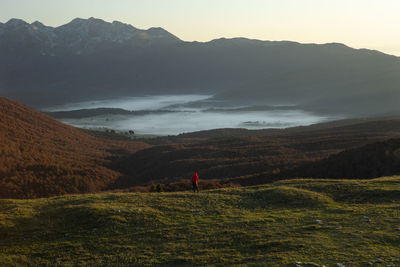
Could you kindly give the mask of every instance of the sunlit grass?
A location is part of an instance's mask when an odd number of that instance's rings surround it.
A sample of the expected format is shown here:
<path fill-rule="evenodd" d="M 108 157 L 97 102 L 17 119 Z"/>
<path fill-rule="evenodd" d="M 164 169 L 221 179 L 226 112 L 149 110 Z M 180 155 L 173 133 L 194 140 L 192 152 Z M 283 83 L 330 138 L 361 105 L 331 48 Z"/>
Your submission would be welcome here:
<path fill-rule="evenodd" d="M 391 177 L 372 180 L 287 180 L 270 185 L 208 191 L 195 194 L 187 192 L 177 193 L 152 193 L 77 195 L 35 200 L 0 200 L 0 266 L 55 265 L 65 266 L 138 265 L 207 265 L 283 265 L 298 262 L 312 262 L 329 266 L 340 262 L 348 266 L 359 266 L 381 259 L 384 264 L 400 264 L 400 177 Z"/>

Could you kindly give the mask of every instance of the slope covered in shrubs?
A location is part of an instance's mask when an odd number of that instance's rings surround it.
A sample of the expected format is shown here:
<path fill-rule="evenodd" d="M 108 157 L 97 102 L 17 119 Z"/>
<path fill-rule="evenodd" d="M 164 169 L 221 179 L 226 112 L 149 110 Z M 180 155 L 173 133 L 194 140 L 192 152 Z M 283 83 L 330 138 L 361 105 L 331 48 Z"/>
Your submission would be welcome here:
<path fill-rule="evenodd" d="M 351 178 L 364 179 L 375 178 L 383 176 L 387 176 L 400 174 L 400 139 L 392 139 L 366 145 L 361 147 L 345 151 L 314 163 L 310 163 L 288 172 L 287 175 L 293 177 L 338 178 L 350 179 Z"/>
<path fill-rule="evenodd" d="M 61 123 L 47 116 L 28 107 L 4 98 L 0 98 L 0 198 L 20 198 L 45 197 L 68 193 L 77 193 L 96 192 L 101 190 L 121 175 L 119 173 L 106 167 L 111 157 L 117 157 L 127 153 L 132 153 L 149 145 L 138 142 L 121 142 L 99 139 L 91 136 L 76 128 Z"/>

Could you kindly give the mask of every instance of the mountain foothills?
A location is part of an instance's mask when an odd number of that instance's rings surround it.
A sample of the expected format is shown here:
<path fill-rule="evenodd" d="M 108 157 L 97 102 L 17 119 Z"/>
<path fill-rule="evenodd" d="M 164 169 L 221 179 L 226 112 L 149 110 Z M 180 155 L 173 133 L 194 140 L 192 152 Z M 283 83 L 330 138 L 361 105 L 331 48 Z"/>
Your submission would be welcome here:
<path fill-rule="evenodd" d="M 0 198 L 34 198 L 76 193 L 92 193 L 106 190 L 139 191 L 147 192 L 156 184 L 160 184 L 165 191 L 180 191 L 190 189 L 190 178 L 194 170 L 199 171 L 202 189 L 263 184 L 294 177 L 353 178 L 368 178 L 400 174 L 399 154 L 400 144 L 399 140 L 400 132 L 400 118 L 396 117 L 375 119 L 354 119 L 279 130 L 262 130 L 224 129 L 186 134 L 177 136 L 137 140 L 117 140 L 105 139 L 100 135 L 68 126 L 28 107 L 5 98 L 0 98 Z"/>
<path fill-rule="evenodd" d="M 400 58 L 375 51 L 362 49 L 353 49 L 342 44 L 333 43 L 320 45 L 314 44 L 303 44 L 285 41 L 263 41 L 241 38 L 212 40 L 204 43 L 183 41 L 161 28 L 137 29 L 132 26 L 118 22 L 109 23 L 99 19 L 75 19 L 69 23 L 55 28 L 46 26 L 39 22 L 29 24 L 21 20 L 14 19 L 0 25 L 0 91 L 2 95 L 36 107 L 52 105 L 62 102 L 86 100 L 123 96 L 181 93 L 199 93 L 212 94 L 218 99 L 229 100 L 236 103 L 271 104 L 294 104 L 304 109 L 322 112 L 361 115 L 380 114 L 399 111 L 398 104 L 400 97 Z"/>
<path fill-rule="evenodd" d="M 131 153 L 149 146 L 143 143 L 137 142 L 124 143 L 116 141 L 98 139 L 87 134 L 76 128 L 61 123 L 47 116 L 22 105 L 4 98 L 0 98 L 0 198 L 16 198 L 45 197 L 69 193 L 97 192 L 104 189 L 114 180 L 118 178 L 121 174 L 106 167 L 111 158 L 120 156 L 125 153 Z"/>
<path fill-rule="evenodd" d="M 385 141 L 374 143 L 348 151 L 344 151 L 336 155 L 333 155 L 316 163 L 310 163 L 300 167 L 295 170 L 291 170 L 292 175 L 287 177 L 317 177 L 326 178 L 333 177 L 366 179 L 381 176 L 389 176 L 395 173 L 400 173 L 400 139 L 393 139 Z"/>
<path fill-rule="evenodd" d="M 153 180 L 157 177 L 157 182 L 164 183 L 166 190 L 172 191 L 189 189 L 186 181 L 182 179 L 191 175 L 194 169 L 201 173 L 202 188 L 236 185 L 249 185 L 270 183 L 277 180 L 302 177 L 319 178 L 370 178 L 388 175 L 400 174 L 399 165 L 394 163 L 387 167 L 387 162 L 398 162 L 398 152 L 393 152 L 400 148 L 400 142 L 390 139 L 400 137 L 400 118 L 385 118 L 387 119 L 345 121 L 341 123 L 335 122 L 304 127 L 299 127 L 280 130 L 269 130 L 247 131 L 231 129 L 225 130 L 221 137 L 208 138 L 221 134 L 222 130 L 193 133 L 172 138 L 164 138 L 164 145 L 157 145 L 141 150 L 114 163 L 114 168 L 126 175 L 117 181 L 121 188 L 143 185 L 146 181 Z M 338 170 L 329 174 L 329 168 Z M 162 142 L 162 138 L 151 142 Z M 372 148 L 366 145 L 376 143 Z"/>

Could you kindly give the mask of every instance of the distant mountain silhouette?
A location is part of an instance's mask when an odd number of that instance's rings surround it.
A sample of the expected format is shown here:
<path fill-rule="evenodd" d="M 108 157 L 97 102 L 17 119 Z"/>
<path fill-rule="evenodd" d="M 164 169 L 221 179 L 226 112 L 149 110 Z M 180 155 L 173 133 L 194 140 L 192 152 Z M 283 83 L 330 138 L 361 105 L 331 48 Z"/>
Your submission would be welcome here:
<path fill-rule="evenodd" d="M 241 103 L 264 104 L 296 104 L 313 111 L 368 115 L 396 111 L 400 98 L 400 58 L 375 51 L 363 49 L 358 50 L 336 43 L 322 45 L 252 40 L 243 38 L 219 39 L 204 43 L 183 41 L 161 28 L 152 28 L 148 30 L 140 30 L 129 25 L 118 22 L 109 23 L 98 19 L 76 19 L 65 25 L 56 28 L 48 27 L 38 22 L 30 24 L 15 18 L 0 26 L 0 94 L 37 107 L 65 102 L 131 95 L 186 93 L 204 93 L 216 95 L 216 98 Z"/>
<path fill-rule="evenodd" d="M 65 54 L 74 54 L 78 55 L 85 54 L 97 53 L 102 50 L 107 50 L 113 46 L 118 47 L 125 46 L 140 47 L 179 42 L 179 39 L 161 28 L 152 28 L 148 30 L 142 30 L 134 28 L 133 26 L 116 21 L 109 23 L 102 20 L 93 18 L 85 19 L 76 18 L 69 23 L 55 28 L 46 26 L 37 21 L 31 24 L 19 19 L 12 19 L 2 26 L 1 34 L 1 48 L 10 51 L 8 52 L 27 49 L 26 54 L 35 54 L 55 56 Z"/>
<path fill-rule="evenodd" d="M 21 198 L 44 197 L 70 193 L 96 192 L 103 189 L 120 176 L 119 173 L 106 167 L 109 157 L 117 157 L 122 153 L 133 153 L 138 149 L 148 147 L 144 144 L 139 142 L 121 142 L 97 139 L 76 128 L 61 123 L 52 118 L 13 101 L 0 97 L 0 198 Z"/>

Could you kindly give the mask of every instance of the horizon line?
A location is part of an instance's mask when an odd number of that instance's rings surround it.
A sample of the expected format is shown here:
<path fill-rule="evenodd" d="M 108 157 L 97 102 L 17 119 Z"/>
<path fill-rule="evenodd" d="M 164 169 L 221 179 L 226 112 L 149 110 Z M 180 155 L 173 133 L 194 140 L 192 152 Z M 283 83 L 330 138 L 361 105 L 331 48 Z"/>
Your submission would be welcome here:
<path fill-rule="evenodd" d="M 273 40 L 252 38 L 243 36 L 229 37 L 223 36 L 218 38 L 210 39 L 206 41 L 192 40 L 184 40 L 175 34 L 167 30 L 163 27 L 159 26 L 152 26 L 146 29 L 137 28 L 134 25 L 117 20 L 110 22 L 101 18 L 97 18 L 92 16 L 87 18 L 77 17 L 74 18 L 68 22 L 61 24 L 57 26 L 49 26 L 38 20 L 32 21 L 34 22 L 29 22 L 26 20 L 14 17 L 7 20 L 7 22 L 0 22 L 0 24 L 6 25 L 8 23 L 12 20 L 19 20 L 31 25 L 36 22 L 40 23 L 47 27 L 54 28 L 54 29 L 68 24 L 75 20 L 79 19 L 84 20 L 91 20 L 89 19 L 100 20 L 104 22 L 111 24 L 116 22 L 127 25 L 139 30 L 147 31 L 151 29 L 155 29 L 160 28 L 164 30 L 173 35 L 183 42 L 194 43 L 208 43 L 213 41 L 225 39 L 229 40 L 238 39 L 243 39 L 256 41 L 267 42 L 284 42 L 300 44 L 305 45 L 327 45 L 334 44 L 343 45 L 349 48 L 357 50 L 366 50 L 378 52 L 386 55 L 393 56 L 399 58 L 400 55 L 391 54 L 387 52 L 384 52 L 380 50 L 371 48 L 363 47 L 359 47 L 359 48 L 348 45 L 346 43 L 334 41 L 326 42 L 303 42 L 291 40 L 284 39 L 278 40 Z"/>

